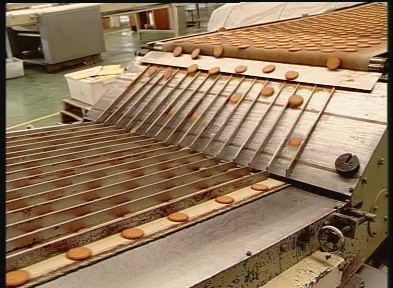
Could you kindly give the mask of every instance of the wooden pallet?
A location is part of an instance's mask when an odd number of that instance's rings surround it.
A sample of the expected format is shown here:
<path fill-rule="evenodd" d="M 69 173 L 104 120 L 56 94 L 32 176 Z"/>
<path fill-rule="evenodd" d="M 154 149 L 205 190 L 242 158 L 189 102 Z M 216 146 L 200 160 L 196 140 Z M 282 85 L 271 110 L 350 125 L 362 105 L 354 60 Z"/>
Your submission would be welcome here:
<path fill-rule="evenodd" d="M 64 99 L 62 100 L 63 106 L 63 110 L 60 111 L 62 122 L 63 123 L 71 123 L 76 122 L 83 121 L 83 118 L 86 114 L 91 109 L 91 105 L 85 103 L 77 100 L 76 99 L 68 98 L 69 99 Z"/>

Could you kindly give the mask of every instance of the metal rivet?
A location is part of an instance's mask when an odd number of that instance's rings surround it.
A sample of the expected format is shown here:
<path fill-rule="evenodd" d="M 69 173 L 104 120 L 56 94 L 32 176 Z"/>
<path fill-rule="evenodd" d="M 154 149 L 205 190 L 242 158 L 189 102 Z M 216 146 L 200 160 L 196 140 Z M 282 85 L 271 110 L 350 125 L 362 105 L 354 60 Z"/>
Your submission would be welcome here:
<path fill-rule="evenodd" d="M 388 221 L 388 216 L 385 216 L 384 219 L 384 221 Z"/>
<path fill-rule="evenodd" d="M 384 165 L 384 158 L 380 157 L 382 158 L 379 158 L 378 163 L 378 165 L 381 165 L 379 166 Z"/>
<path fill-rule="evenodd" d="M 368 180 L 367 177 L 363 177 L 362 179 L 362 183 L 365 184 L 369 181 Z"/>
<path fill-rule="evenodd" d="M 283 243 L 280 248 L 281 251 L 283 252 L 287 252 L 289 248 L 288 245 L 289 244 Z"/>
<path fill-rule="evenodd" d="M 374 236 L 378 235 L 378 231 L 377 230 L 373 230 L 372 233 L 373 237 Z"/>
<path fill-rule="evenodd" d="M 247 256 L 251 256 L 252 254 L 252 252 L 251 251 L 247 251 L 246 254 Z"/>
<path fill-rule="evenodd" d="M 351 194 L 354 190 L 354 188 L 349 188 L 349 191 Z"/>
<path fill-rule="evenodd" d="M 378 206 L 375 206 L 371 209 L 375 212 L 378 210 Z"/>

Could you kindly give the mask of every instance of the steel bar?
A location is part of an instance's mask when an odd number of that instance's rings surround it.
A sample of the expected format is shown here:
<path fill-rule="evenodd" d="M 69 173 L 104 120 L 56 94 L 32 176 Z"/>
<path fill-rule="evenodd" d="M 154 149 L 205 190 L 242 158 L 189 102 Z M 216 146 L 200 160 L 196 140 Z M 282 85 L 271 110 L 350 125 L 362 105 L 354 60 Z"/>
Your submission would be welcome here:
<path fill-rule="evenodd" d="M 224 130 L 229 122 L 232 118 L 232 117 L 235 113 L 240 105 L 243 101 L 243 100 L 248 94 L 249 93 L 256 82 L 257 78 L 254 78 L 254 79 L 246 91 L 235 105 L 225 120 L 225 121 L 221 126 L 217 132 L 215 134 L 208 142 L 202 150 L 206 150 L 221 134 Z"/>
<path fill-rule="evenodd" d="M 7 148 L 25 144 L 29 141 L 36 143 L 44 142 L 52 140 L 56 140 L 67 139 L 65 138 L 80 136 L 85 138 L 89 138 L 89 134 L 92 133 L 115 131 L 119 131 L 117 132 L 120 133 L 123 131 L 112 127 L 104 127 L 102 126 L 97 128 L 95 127 L 89 127 L 89 129 L 83 130 L 82 131 L 78 129 L 78 130 L 74 132 L 70 132 L 58 131 L 62 133 L 51 133 L 50 135 L 33 137 L 29 139 L 16 139 L 13 141 L 7 142 L 6 145 Z"/>
<path fill-rule="evenodd" d="M 194 121 L 186 132 L 179 141 L 179 145 L 181 145 L 184 140 L 193 130 L 199 122 L 203 117 L 205 113 L 211 109 L 227 86 L 232 79 L 233 77 L 231 74 L 228 78 L 228 79 L 220 90 L 216 94 L 213 99 L 203 110 L 198 118 Z"/>
<path fill-rule="evenodd" d="M 301 155 L 306 146 L 320 119 L 325 110 L 333 95 L 335 91 L 335 88 L 332 88 L 332 89 L 327 100 L 319 112 L 316 119 L 311 127 L 307 133 L 305 138 L 300 145 L 297 150 L 295 156 L 290 162 L 286 170 L 286 177 L 289 178 Z"/>
<path fill-rule="evenodd" d="M 169 142 L 176 132 L 182 129 L 182 128 L 185 124 L 189 118 L 195 111 L 200 104 L 201 104 L 204 99 L 204 98 L 210 91 L 220 78 L 219 74 L 214 80 L 211 85 L 210 85 L 199 99 L 199 100 L 194 103 L 191 107 L 189 113 L 183 117 L 173 130 L 164 141 Z M 183 111 L 183 110 L 190 100 L 190 98 L 188 98 L 178 110 L 179 111 Z M 196 90 L 196 91 L 199 90 L 199 86 Z"/>
<path fill-rule="evenodd" d="M 150 90 L 154 88 L 154 84 L 155 84 L 164 76 L 158 77 L 159 78 L 156 82 L 150 83 L 152 80 L 162 68 L 163 67 L 159 67 L 155 74 L 153 75 L 146 81 L 125 100 L 123 104 L 119 105 L 104 121 L 104 125 L 109 126 L 114 125 L 116 120 L 120 115 L 122 110 L 127 108 L 128 105 L 135 99 L 136 99 L 137 95 L 140 94 L 143 89 L 149 84 L 150 84 L 150 87 L 143 93 L 141 97 L 143 98 Z M 128 95 L 129 94 L 125 94 L 124 96 Z M 133 107 L 136 104 L 134 103 Z M 97 122 L 99 122 L 98 119 Z"/>
<path fill-rule="evenodd" d="M 117 127 L 118 128 L 122 128 L 122 126 L 126 120 L 127 117 L 130 117 L 132 112 L 134 112 L 135 108 L 139 108 L 140 104 L 144 101 L 146 96 L 150 94 L 150 93 L 163 78 L 164 74 L 161 73 L 161 75 L 157 77 L 157 78 L 144 93 L 140 96 L 138 100 L 136 100 L 134 104 L 130 107 L 128 109 L 125 113 L 124 111 L 123 116 L 117 115 L 117 117 L 121 116 L 120 117 L 115 124 L 114 121 L 108 121 L 107 125 L 113 125 Z M 116 114 L 120 114 L 119 110 Z M 123 108 L 126 109 L 126 108 L 123 104 Z"/>
<path fill-rule="evenodd" d="M 130 143 L 115 145 L 104 147 L 98 150 L 94 149 L 78 153 L 73 153 L 51 157 L 43 159 L 35 160 L 8 165 L 7 166 L 7 171 L 6 173 L 10 174 L 19 170 L 22 170 L 30 168 L 36 168 L 44 166 L 44 167 L 62 164 L 66 164 L 62 167 L 69 167 L 69 161 L 75 160 L 80 163 L 89 162 L 85 159 L 95 159 L 106 154 L 113 152 L 120 152 L 127 149 L 136 148 L 135 152 L 136 151 L 142 151 L 148 148 L 152 145 L 156 145 L 160 146 L 164 144 L 164 142 L 157 142 L 152 139 L 148 139 L 141 141 Z"/>
<path fill-rule="evenodd" d="M 150 119 L 154 119 L 155 116 L 159 110 L 159 109 L 165 105 L 167 100 L 172 94 L 183 82 L 188 76 L 188 75 L 186 72 L 184 75 L 178 83 L 171 89 L 157 106 L 157 107 L 150 112 L 144 119 L 140 124 L 135 127 L 132 127 L 127 125 L 127 130 L 135 131 L 135 133 L 138 133 L 142 128 Z M 186 85 L 186 89 L 190 85 Z"/>
<path fill-rule="evenodd" d="M 97 118 L 96 122 L 98 123 L 102 123 L 107 119 L 108 115 L 112 113 L 111 111 L 122 101 L 125 95 L 127 95 L 132 86 L 130 85 L 107 107 L 106 107 L 103 111 Z M 148 80 L 143 83 L 141 87 L 136 90 L 130 97 L 130 98 L 134 96 L 146 85 L 150 82 L 153 77 L 150 77 Z M 134 81 L 134 82 L 138 79 L 143 75 L 144 75 L 147 70 L 151 67 L 151 65 L 147 65 L 146 67 L 138 76 Z"/>
<path fill-rule="evenodd" d="M 302 108 L 298 114 L 291 128 L 284 139 L 282 141 L 279 145 L 275 151 L 268 164 L 266 169 L 268 173 L 269 174 L 275 165 L 284 148 L 293 132 L 297 126 L 298 122 L 301 118 L 309 103 L 316 90 L 317 86 L 314 86 L 309 97 L 303 105 Z"/>
<path fill-rule="evenodd" d="M 140 188 L 137 193 L 135 189 L 132 194 L 128 192 L 129 197 L 124 198 L 125 202 L 120 202 L 116 204 L 110 201 L 106 202 L 102 199 L 97 200 L 93 210 L 80 210 L 77 216 L 70 217 L 70 219 L 47 226 L 37 228 L 43 224 L 37 223 L 38 227 L 31 224 L 26 226 L 27 231 L 37 227 L 36 231 L 23 232 L 23 230 L 16 230 L 11 234 L 12 229 L 7 228 L 6 252 L 8 253 L 27 246 L 32 242 L 33 238 L 47 241 L 59 236 L 63 236 L 76 231 L 69 231 L 79 223 L 83 227 L 90 227 L 114 220 L 119 217 L 118 213 L 123 214 L 133 213 L 165 203 L 170 199 L 175 199 L 189 195 L 203 189 L 230 181 L 248 174 L 248 168 L 240 168 L 227 172 L 223 172 L 224 168 L 228 169 L 234 165 L 231 163 L 221 164 L 222 169 L 218 169 L 215 166 L 202 171 L 192 172 L 181 177 L 188 180 L 170 180 L 162 181 L 168 183 L 156 183 Z M 61 221 L 60 217 L 56 216 L 49 219 L 57 219 L 57 221 Z M 212 172 L 214 176 L 207 176 Z M 93 207 L 94 199 L 90 205 Z M 170 187 L 168 182 L 173 182 Z M 60 213 L 60 211 L 56 211 L 55 213 Z"/>
<path fill-rule="evenodd" d="M 92 171 L 98 169 L 104 169 L 108 167 L 108 165 L 115 165 L 146 158 L 150 156 L 155 156 L 175 151 L 180 148 L 176 145 L 164 146 L 164 142 L 141 146 L 140 147 L 120 150 L 109 153 L 98 155 L 94 155 L 90 157 L 77 158 L 72 160 L 59 162 L 52 165 L 46 165 L 17 171 L 7 174 L 6 189 L 13 188 L 18 188 L 43 182 L 51 181 L 60 177 L 66 177 L 89 171 Z"/>
<path fill-rule="evenodd" d="M 195 145 L 197 141 L 201 137 L 214 121 L 217 116 L 221 114 L 221 113 L 224 109 L 230 98 L 237 90 L 243 81 L 244 81 L 245 77 L 243 76 L 239 82 L 233 90 L 228 96 L 225 101 L 225 102 L 222 103 L 220 107 L 215 113 L 211 119 L 204 125 L 202 129 L 194 139 L 190 145 L 191 148 L 195 149 Z"/>
<path fill-rule="evenodd" d="M 10 153 L 19 152 L 28 153 L 32 151 L 36 151 L 39 149 L 43 149 L 40 151 L 48 151 L 51 149 L 57 149 L 75 146 L 82 143 L 87 143 L 95 141 L 95 139 L 99 140 L 106 136 L 108 138 L 117 136 L 125 133 L 122 131 L 114 130 L 112 131 L 106 131 L 89 134 L 89 137 L 83 136 L 78 136 L 66 138 L 66 142 L 64 139 L 52 140 L 44 142 L 37 142 L 39 143 L 34 142 L 34 147 L 32 147 L 32 144 L 28 142 L 24 144 L 11 147 L 7 147 L 6 149 L 7 157 Z"/>
<path fill-rule="evenodd" d="M 89 187 L 83 183 L 69 189 L 57 189 L 46 192 L 52 196 L 56 193 L 59 197 L 51 200 L 47 200 L 38 204 L 34 204 L 15 210 L 7 212 L 7 228 L 16 227 L 20 227 L 12 230 L 6 237 L 14 237 L 22 235 L 23 233 L 16 235 L 17 231 L 22 231 L 28 229 L 30 225 L 34 225 L 41 223 L 46 226 L 62 222 L 74 218 L 76 214 L 86 211 L 90 213 L 96 209 L 103 209 L 134 199 L 136 193 L 130 191 L 138 187 L 142 188 L 148 186 L 166 179 L 172 179 L 168 185 L 178 185 L 184 181 L 184 175 L 188 175 L 188 180 L 195 179 L 193 174 L 201 168 L 206 168 L 207 174 L 213 166 L 220 171 L 225 171 L 226 167 L 234 168 L 230 165 L 218 164 L 216 159 L 212 158 L 203 158 L 190 163 L 182 164 L 180 159 L 177 167 L 172 167 L 167 163 L 169 169 L 163 170 L 159 170 L 150 174 L 142 168 L 140 172 L 142 176 L 131 179 L 126 176 L 133 173 L 120 173 L 113 176 L 114 178 L 112 182 L 102 183 L 104 185 L 86 191 L 83 186 Z"/>
<path fill-rule="evenodd" d="M 233 158 L 233 162 L 237 162 L 239 156 L 244 149 L 244 148 L 248 146 L 263 123 L 267 116 L 270 111 L 275 104 L 280 95 L 284 88 L 286 83 L 284 82 L 281 86 L 279 90 L 276 95 L 270 103 L 262 117 L 246 138 L 245 140 L 238 150 Z"/>
<path fill-rule="evenodd" d="M 77 191 L 78 185 L 82 185 L 84 190 L 88 186 L 95 186 L 100 185 L 101 187 L 116 181 L 109 178 L 124 173 L 133 177 L 138 177 L 145 173 L 154 173 L 165 168 L 171 168 L 171 165 L 192 161 L 204 158 L 204 153 L 194 153 L 193 155 L 189 149 L 183 149 L 177 151 L 137 160 L 107 167 L 107 168 L 90 171 L 87 172 L 37 184 L 9 190 L 6 192 L 7 206 L 7 210 L 12 207 L 19 207 L 18 203 L 23 202 L 29 206 L 43 202 L 52 197 L 49 192 L 57 196 L 63 196 L 52 191 L 59 189 L 67 188 L 67 190 L 62 192 L 69 194 Z"/>
<path fill-rule="evenodd" d="M 197 79 L 201 72 L 199 70 L 194 77 L 192 79 L 175 97 L 166 107 L 159 115 L 149 126 L 144 132 L 145 135 L 149 135 L 148 134 L 153 127 L 160 121 L 162 117 L 165 113 L 169 112 L 170 109 L 173 108 L 180 99 L 183 94 L 194 82 Z"/>
<path fill-rule="evenodd" d="M 285 112 L 288 107 L 288 99 L 286 103 L 284 106 L 283 106 L 273 124 L 271 128 L 267 134 L 263 142 L 254 154 L 249 162 L 249 166 L 251 170 L 253 169 L 255 164 L 256 164 L 256 159 L 262 151 L 263 151 L 273 135 L 278 124 L 283 116 Z M 299 87 L 298 83 L 293 93 L 294 94 L 295 94 Z"/>
<path fill-rule="evenodd" d="M 149 101 L 147 101 L 145 105 L 141 108 L 142 107 L 139 107 L 139 111 L 131 118 L 125 126 L 125 127 L 128 132 L 131 126 L 135 124 L 135 120 L 139 119 L 139 117 L 145 113 L 146 109 L 148 109 L 153 102 L 160 96 L 161 96 L 161 93 L 172 80 L 173 79 L 174 79 L 180 69 L 176 69 L 175 71 L 170 77 L 158 90 L 151 98 Z"/>
<path fill-rule="evenodd" d="M 258 93 L 258 94 L 254 99 L 244 115 L 242 117 L 239 122 L 235 127 L 229 138 L 227 140 L 219 150 L 216 154 L 217 157 L 221 157 L 223 152 L 233 140 L 237 135 L 237 134 L 250 113 L 257 102 L 259 98 L 259 94 L 261 93 Z M 265 87 L 268 82 L 267 79 L 262 86 Z"/>
<path fill-rule="evenodd" d="M 99 151 L 99 149 L 110 146 L 114 145 L 127 144 L 139 141 L 147 140 L 140 136 L 134 136 L 132 137 L 128 134 L 123 134 L 114 140 L 104 141 L 91 144 L 85 145 L 76 146 L 57 150 L 31 154 L 18 156 L 17 157 L 9 158 L 7 156 L 6 163 L 7 165 L 12 164 L 17 164 L 23 162 L 27 162 L 35 160 L 45 159 L 48 158 L 57 157 L 61 155 L 75 155 L 78 153 L 90 151 L 95 150 Z"/>
<path fill-rule="evenodd" d="M 197 204 L 221 195 L 266 179 L 266 173 L 258 173 L 236 178 L 220 184 L 212 182 L 215 186 L 204 188 L 202 187 L 196 192 L 164 204 L 153 206 L 138 213 L 126 214 L 121 218 L 111 221 L 105 225 L 98 225 L 88 228 L 83 231 L 68 234 L 67 236 L 38 244 L 32 247 L 32 244 L 24 246 L 30 248 L 22 249 L 13 253 L 9 253 L 6 257 L 6 265 L 15 269 L 22 268 L 28 266 L 59 254 L 65 252 L 75 244 L 84 245 L 121 231 L 121 230 L 148 222 L 188 207 L 189 203 Z M 183 186 L 170 189 L 161 197 L 171 197 L 171 193 L 181 193 L 189 188 L 195 187 L 199 183 L 190 183 Z M 25 239 L 33 241 L 32 237 Z M 239 171 L 234 171 L 236 176 Z"/>

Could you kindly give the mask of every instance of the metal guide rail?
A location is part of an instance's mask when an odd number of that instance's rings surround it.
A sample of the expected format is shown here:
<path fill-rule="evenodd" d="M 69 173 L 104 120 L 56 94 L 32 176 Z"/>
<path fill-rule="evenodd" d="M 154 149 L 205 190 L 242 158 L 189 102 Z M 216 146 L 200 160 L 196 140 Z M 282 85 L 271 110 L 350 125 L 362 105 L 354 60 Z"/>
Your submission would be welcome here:
<path fill-rule="evenodd" d="M 265 179 L 265 173 L 250 173 L 248 167 L 238 167 L 233 163 L 223 161 L 192 150 L 143 136 L 135 136 L 115 127 L 107 127 L 101 124 L 86 124 L 33 131 L 29 133 L 10 133 L 6 141 L 7 154 L 6 191 L 6 236 L 7 270 L 25 267 L 66 251 L 73 247 L 83 245 L 119 232 L 124 229 L 145 223 L 169 214 Z"/>
<path fill-rule="evenodd" d="M 349 151 L 360 156 L 361 174 L 386 129 L 386 114 L 380 111 L 386 107 L 386 86 L 381 83 L 373 83 L 374 88 L 370 93 L 356 91 L 338 90 L 334 87 L 304 84 L 288 81 L 278 81 L 256 76 L 227 73 L 220 73 L 214 76 L 209 75 L 204 68 L 191 75 L 184 69 L 157 64 L 147 66 L 133 86 L 103 110 L 97 121 L 107 126 L 116 126 L 137 135 L 142 135 L 191 149 L 241 165 L 245 165 L 257 170 L 265 170 L 276 175 L 294 179 L 347 195 L 358 182 L 358 177 L 344 181 L 335 171 L 334 162 L 339 155 Z M 304 101 L 300 107 L 292 108 L 288 103 L 290 97 L 295 94 L 302 97 Z M 262 87 L 270 87 L 274 89 L 274 94 L 268 97 L 261 96 Z M 234 95 L 239 97 L 235 104 L 231 100 Z M 300 141 L 295 145 L 291 145 L 294 139 Z M 172 77 L 165 78 L 169 70 Z M 211 62 L 210 66 L 214 66 L 216 62 Z M 368 135 L 361 138 L 357 135 Z M 332 136 L 336 142 L 332 143 Z"/>

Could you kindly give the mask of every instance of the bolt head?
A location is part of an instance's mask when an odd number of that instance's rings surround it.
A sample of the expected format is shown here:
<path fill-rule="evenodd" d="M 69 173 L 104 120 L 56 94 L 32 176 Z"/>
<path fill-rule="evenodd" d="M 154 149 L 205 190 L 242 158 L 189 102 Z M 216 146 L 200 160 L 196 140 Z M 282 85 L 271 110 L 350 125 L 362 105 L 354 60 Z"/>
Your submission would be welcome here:
<path fill-rule="evenodd" d="M 362 183 L 365 184 L 369 181 L 368 180 L 367 177 L 363 177 L 362 179 Z"/>
<path fill-rule="evenodd" d="M 372 233 L 373 237 L 374 236 L 378 235 L 378 231 L 377 230 L 373 230 Z"/>
<path fill-rule="evenodd" d="M 385 216 L 384 219 L 384 221 L 388 221 L 388 216 Z"/>
<path fill-rule="evenodd" d="M 378 206 L 374 206 L 373 209 L 374 212 L 378 211 Z"/>
<path fill-rule="evenodd" d="M 252 252 L 251 251 L 247 251 L 246 254 L 247 256 L 251 256 L 252 254 Z"/>

